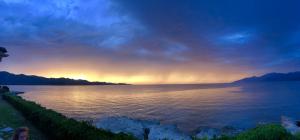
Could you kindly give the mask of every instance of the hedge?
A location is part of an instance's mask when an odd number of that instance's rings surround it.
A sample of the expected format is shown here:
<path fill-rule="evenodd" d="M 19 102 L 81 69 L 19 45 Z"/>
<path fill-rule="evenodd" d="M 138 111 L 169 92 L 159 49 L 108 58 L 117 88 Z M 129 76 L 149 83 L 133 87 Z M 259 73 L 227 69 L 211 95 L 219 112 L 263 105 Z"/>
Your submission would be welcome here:
<path fill-rule="evenodd" d="M 87 122 L 79 121 L 71 118 L 67 118 L 67 117 L 59 113 L 41 106 L 33 102 L 25 100 L 18 96 L 11 95 L 8 93 L 2 95 L 4 100 L 5 100 L 11 104 L 24 115 L 24 117 L 30 121 L 39 129 L 46 135 L 51 139 L 62 140 L 136 140 L 136 138 L 131 135 L 123 133 L 115 134 L 111 132 L 101 129 L 96 128 Z"/>

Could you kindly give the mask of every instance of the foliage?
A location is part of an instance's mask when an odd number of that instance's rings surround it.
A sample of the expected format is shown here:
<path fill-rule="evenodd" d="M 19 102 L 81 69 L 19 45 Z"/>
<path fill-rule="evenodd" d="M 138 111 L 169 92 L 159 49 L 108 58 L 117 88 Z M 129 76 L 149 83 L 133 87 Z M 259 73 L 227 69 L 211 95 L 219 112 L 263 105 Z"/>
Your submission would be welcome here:
<path fill-rule="evenodd" d="M 212 139 L 215 140 L 300 140 L 300 135 L 296 135 L 294 136 L 287 132 L 282 126 L 275 124 L 268 124 L 266 125 L 260 125 L 255 128 L 248 130 L 236 136 L 232 137 L 222 136 L 218 138 Z M 207 140 L 205 139 L 201 139 L 193 138 L 193 140 Z"/>
<path fill-rule="evenodd" d="M 8 127 L 15 129 L 19 127 L 25 126 L 29 128 L 30 129 L 29 134 L 29 140 L 44 140 L 47 138 L 38 130 L 28 121 L 22 116 L 22 114 L 15 109 L 10 104 L 3 100 L 2 99 L 1 95 L 0 97 L 0 129 L 2 129 Z M 4 139 L 11 139 L 11 138 L 13 135 L 14 131 L 11 131 L 7 132 L 0 132 L 0 137 Z"/>
<path fill-rule="evenodd" d="M 297 140 L 300 140 L 300 133 L 297 133 L 295 136 Z"/>
<path fill-rule="evenodd" d="M 48 136 L 49 138 L 59 140 L 84 140 L 82 139 L 91 140 L 136 140 L 133 136 L 123 133 L 115 134 L 111 132 L 96 128 L 88 123 L 84 122 L 77 121 L 71 118 L 66 117 L 61 114 L 49 109 L 47 109 L 33 102 L 24 100 L 20 97 L 7 94 L 3 94 L 3 98 L 10 103 L 17 109 L 30 121 L 38 128 Z"/>
<path fill-rule="evenodd" d="M 6 86 L 0 86 L 0 94 L 3 93 L 9 92 L 11 90 Z"/>
<path fill-rule="evenodd" d="M 294 140 L 295 138 L 282 127 L 282 126 L 274 124 L 270 124 L 266 125 L 261 125 L 253 129 L 252 129 L 240 134 L 233 139 L 235 140 Z"/>

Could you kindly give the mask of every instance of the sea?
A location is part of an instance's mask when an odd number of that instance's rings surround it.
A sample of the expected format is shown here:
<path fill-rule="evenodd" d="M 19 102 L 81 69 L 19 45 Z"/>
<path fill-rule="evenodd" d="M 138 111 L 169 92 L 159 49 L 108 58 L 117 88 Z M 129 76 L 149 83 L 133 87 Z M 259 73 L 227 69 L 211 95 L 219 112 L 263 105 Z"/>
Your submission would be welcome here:
<path fill-rule="evenodd" d="M 25 93 L 20 95 L 25 99 L 36 102 L 47 108 L 52 109 L 74 119 L 88 121 L 97 127 L 115 132 L 115 133 L 122 132 L 130 133 L 139 138 L 143 138 L 143 128 L 151 128 L 150 139 L 168 138 L 173 139 L 190 139 L 190 136 L 195 135 L 204 129 L 212 129 L 233 128 L 237 130 L 241 130 L 251 128 L 260 124 L 271 123 L 280 123 L 281 116 L 286 116 L 300 119 L 300 82 L 259 82 L 261 83 L 242 84 L 238 85 L 232 84 L 194 84 L 172 85 L 116 85 L 94 86 L 9 86 L 13 91 L 24 91 Z"/>

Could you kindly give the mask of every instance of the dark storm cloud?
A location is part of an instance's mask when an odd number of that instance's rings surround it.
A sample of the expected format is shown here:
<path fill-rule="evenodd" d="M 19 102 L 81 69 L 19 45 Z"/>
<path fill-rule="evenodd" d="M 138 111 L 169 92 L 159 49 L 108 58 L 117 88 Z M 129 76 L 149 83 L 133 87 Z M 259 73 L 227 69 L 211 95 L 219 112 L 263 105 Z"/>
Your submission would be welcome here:
<path fill-rule="evenodd" d="M 220 1 L 214 0 L 210 1 L 182 0 L 163 1 L 157 0 L 144 1 L 136 0 L 115 0 L 123 10 L 128 12 L 139 20 L 156 34 L 169 39 L 185 44 L 193 50 L 192 55 L 203 55 L 202 50 L 207 50 L 212 55 L 210 59 L 221 57 L 225 61 L 236 61 L 250 65 L 256 64 L 255 67 L 261 67 L 278 60 L 283 59 L 300 59 L 296 57 L 289 55 L 299 53 L 299 43 L 289 44 L 291 38 L 299 38 L 299 35 L 293 35 L 300 31 L 300 14 L 299 1 L 291 1 L 287 2 L 276 0 L 265 0 L 241 1 L 237 0 L 225 1 Z M 257 60 L 261 63 L 252 63 Z"/>
<path fill-rule="evenodd" d="M 75 67 L 78 63 L 101 73 L 130 76 L 137 74 L 153 76 L 149 79 L 161 78 L 160 82 L 172 82 L 172 77 L 179 77 L 180 73 L 187 73 L 191 78 L 185 81 L 190 82 L 216 81 L 214 77 L 220 77 L 221 81 L 230 81 L 242 75 L 259 74 L 272 71 L 291 71 L 300 70 L 300 14 L 299 1 L 293 0 L 287 2 L 276 0 L 256 0 L 248 1 L 232 0 L 228 1 L 212 0 L 93 0 L 86 1 L 82 0 L 47 0 L 43 1 L 35 0 L 0 0 L 0 44 L 10 50 L 11 57 L 2 64 L 6 64 L 5 69 L 14 71 L 16 67 L 25 69 L 25 67 L 17 62 L 25 61 L 38 71 L 49 70 L 51 65 L 57 64 L 61 67 Z M 223 77 L 225 72 L 227 77 Z M 32 69 L 30 72 L 34 74 Z"/>

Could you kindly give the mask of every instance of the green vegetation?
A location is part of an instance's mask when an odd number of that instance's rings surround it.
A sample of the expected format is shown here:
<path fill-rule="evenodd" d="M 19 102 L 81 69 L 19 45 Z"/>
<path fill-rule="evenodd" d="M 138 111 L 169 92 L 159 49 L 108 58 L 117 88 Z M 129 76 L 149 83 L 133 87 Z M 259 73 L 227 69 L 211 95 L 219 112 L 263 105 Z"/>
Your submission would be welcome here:
<path fill-rule="evenodd" d="M 0 129 L 7 128 L 5 127 L 10 127 L 14 129 L 14 130 L 19 127 L 25 126 L 29 128 L 30 130 L 29 132 L 30 140 L 42 140 L 46 139 L 46 137 L 28 121 L 22 116 L 22 114 L 15 109 L 12 106 L 2 99 L 1 95 L 0 98 Z M 11 139 L 12 136 L 14 132 L 12 131 L 8 132 L 0 132 L 0 137 L 6 140 Z"/>
<path fill-rule="evenodd" d="M 18 96 L 14 96 L 9 94 L 3 94 L 3 98 L 10 103 L 17 109 L 30 121 L 38 128 L 46 134 L 49 138 L 59 140 L 81 140 L 85 139 L 90 140 L 136 140 L 133 136 L 123 133 L 115 134 L 111 132 L 100 129 L 98 129 L 86 122 L 82 122 L 66 117 L 61 114 L 49 109 L 47 109 L 33 102 L 27 101 Z"/>
<path fill-rule="evenodd" d="M 297 133 L 295 136 L 297 140 L 300 140 L 300 133 Z"/>
<path fill-rule="evenodd" d="M 235 140 L 292 140 L 297 139 L 294 137 L 283 128 L 282 126 L 274 124 L 270 124 L 268 125 L 262 125 L 250 130 L 243 133 L 242 133 L 235 138 Z"/>
<path fill-rule="evenodd" d="M 257 126 L 257 127 L 244 132 L 234 137 L 231 137 L 223 136 L 219 138 L 215 138 L 214 140 L 300 140 L 299 134 L 294 136 L 286 131 L 282 126 L 275 124 L 266 124 L 268 125 L 263 125 Z M 196 140 L 206 140 L 204 139 L 193 139 Z"/>

